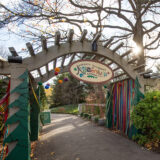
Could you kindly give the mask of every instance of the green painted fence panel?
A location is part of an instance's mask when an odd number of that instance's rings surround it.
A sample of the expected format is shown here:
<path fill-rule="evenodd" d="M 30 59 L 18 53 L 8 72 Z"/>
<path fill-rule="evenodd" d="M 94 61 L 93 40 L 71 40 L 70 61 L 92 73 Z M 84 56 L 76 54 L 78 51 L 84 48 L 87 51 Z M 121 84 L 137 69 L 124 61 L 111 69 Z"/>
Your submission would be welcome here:
<path fill-rule="evenodd" d="M 26 71 L 18 78 L 23 81 L 17 87 L 12 90 L 10 94 L 16 93 L 19 94 L 19 97 L 8 106 L 8 108 L 18 107 L 19 109 L 16 113 L 9 117 L 8 118 L 5 124 L 6 126 L 17 123 L 18 121 L 18 126 L 5 138 L 4 143 L 5 144 L 11 143 L 17 141 L 16 145 L 9 153 L 5 159 L 6 160 L 30 160 L 30 153 L 31 149 L 30 144 L 30 136 L 29 138 L 30 132 L 30 125 L 29 121 L 30 117 L 30 113 L 29 96 L 29 90 L 28 83 L 29 85 L 28 71 Z"/>
<path fill-rule="evenodd" d="M 41 111 L 40 117 L 41 115 L 41 120 L 43 124 L 43 125 L 51 123 L 51 112 L 49 111 L 43 111 L 42 113 Z"/>

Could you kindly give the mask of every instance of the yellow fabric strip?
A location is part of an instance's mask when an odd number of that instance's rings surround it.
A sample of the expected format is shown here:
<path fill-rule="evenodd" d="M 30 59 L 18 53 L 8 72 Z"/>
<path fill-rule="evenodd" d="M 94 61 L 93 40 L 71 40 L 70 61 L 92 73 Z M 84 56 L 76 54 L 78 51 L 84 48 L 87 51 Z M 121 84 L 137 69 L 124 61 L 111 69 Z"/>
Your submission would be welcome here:
<path fill-rule="evenodd" d="M 33 88 L 34 87 L 30 87 L 32 88 L 32 91 L 38 105 L 39 105 L 39 102 L 36 94 Z"/>
<path fill-rule="evenodd" d="M 1 132 L 2 130 L 4 126 L 4 125 L 3 123 L 0 129 Z"/>
<path fill-rule="evenodd" d="M 30 83 L 34 97 L 38 105 L 40 105 L 36 94 L 32 86 L 32 83 L 30 77 L 29 80 L 30 78 Z"/>
<path fill-rule="evenodd" d="M 4 107 L 2 106 L 0 106 L 0 111 L 3 112 L 4 112 Z"/>

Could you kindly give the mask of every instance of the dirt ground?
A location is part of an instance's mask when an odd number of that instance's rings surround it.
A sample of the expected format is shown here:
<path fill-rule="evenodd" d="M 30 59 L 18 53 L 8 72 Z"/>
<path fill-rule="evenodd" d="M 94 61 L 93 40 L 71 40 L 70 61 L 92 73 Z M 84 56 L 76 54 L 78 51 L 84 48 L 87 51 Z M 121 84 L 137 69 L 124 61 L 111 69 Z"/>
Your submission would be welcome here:
<path fill-rule="evenodd" d="M 139 146 L 135 143 L 124 137 L 112 132 L 104 127 L 100 127 L 93 123 L 85 120 L 77 116 L 72 115 L 60 114 L 52 114 L 52 123 L 43 127 L 42 135 L 40 137 L 40 141 L 38 141 L 36 147 L 33 160 L 160 160 L 160 154 L 156 153 L 146 150 Z"/>

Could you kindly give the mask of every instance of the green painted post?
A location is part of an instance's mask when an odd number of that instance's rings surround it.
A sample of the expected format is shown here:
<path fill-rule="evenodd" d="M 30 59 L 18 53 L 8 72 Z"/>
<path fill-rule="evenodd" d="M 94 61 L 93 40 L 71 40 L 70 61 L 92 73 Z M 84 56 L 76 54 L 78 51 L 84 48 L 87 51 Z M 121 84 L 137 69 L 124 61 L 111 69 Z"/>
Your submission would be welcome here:
<path fill-rule="evenodd" d="M 9 116 L 7 120 L 5 125 L 9 126 L 8 127 L 9 133 L 5 140 L 4 141 L 5 144 L 8 144 L 8 147 L 9 151 L 7 156 L 5 160 L 30 160 L 30 135 L 29 137 L 30 129 L 30 122 L 29 124 L 30 118 L 29 93 L 29 89 L 28 85 L 29 83 L 28 72 L 26 69 L 27 67 L 23 64 L 11 64 L 11 86 L 10 103 L 8 107 L 9 107 Z"/>
<path fill-rule="evenodd" d="M 35 98 L 33 94 L 30 95 L 31 112 L 30 116 L 31 116 L 30 120 L 31 132 L 30 139 L 31 141 L 35 141 L 38 140 L 39 131 L 40 115 L 40 107 Z M 37 96 L 39 92 L 39 89 L 37 89 L 35 93 L 36 93 Z"/>

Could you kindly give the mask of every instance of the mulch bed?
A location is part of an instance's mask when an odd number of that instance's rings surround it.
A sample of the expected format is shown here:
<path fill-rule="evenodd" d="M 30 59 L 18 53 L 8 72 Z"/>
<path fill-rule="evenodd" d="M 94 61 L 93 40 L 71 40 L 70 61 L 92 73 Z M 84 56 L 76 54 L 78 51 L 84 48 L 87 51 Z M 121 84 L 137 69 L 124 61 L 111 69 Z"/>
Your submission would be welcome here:
<path fill-rule="evenodd" d="M 160 153 L 160 142 L 159 142 L 157 147 L 153 146 L 154 145 L 150 146 L 152 145 L 145 146 L 141 146 L 143 149 L 152 151 L 158 153 Z M 116 130 L 110 129 L 111 131 L 124 137 L 132 141 L 134 140 L 129 139 L 128 136 L 127 136 L 121 131 L 120 130 Z M 139 145 L 138 143 L 134 141 L 136 143 Z"/>

